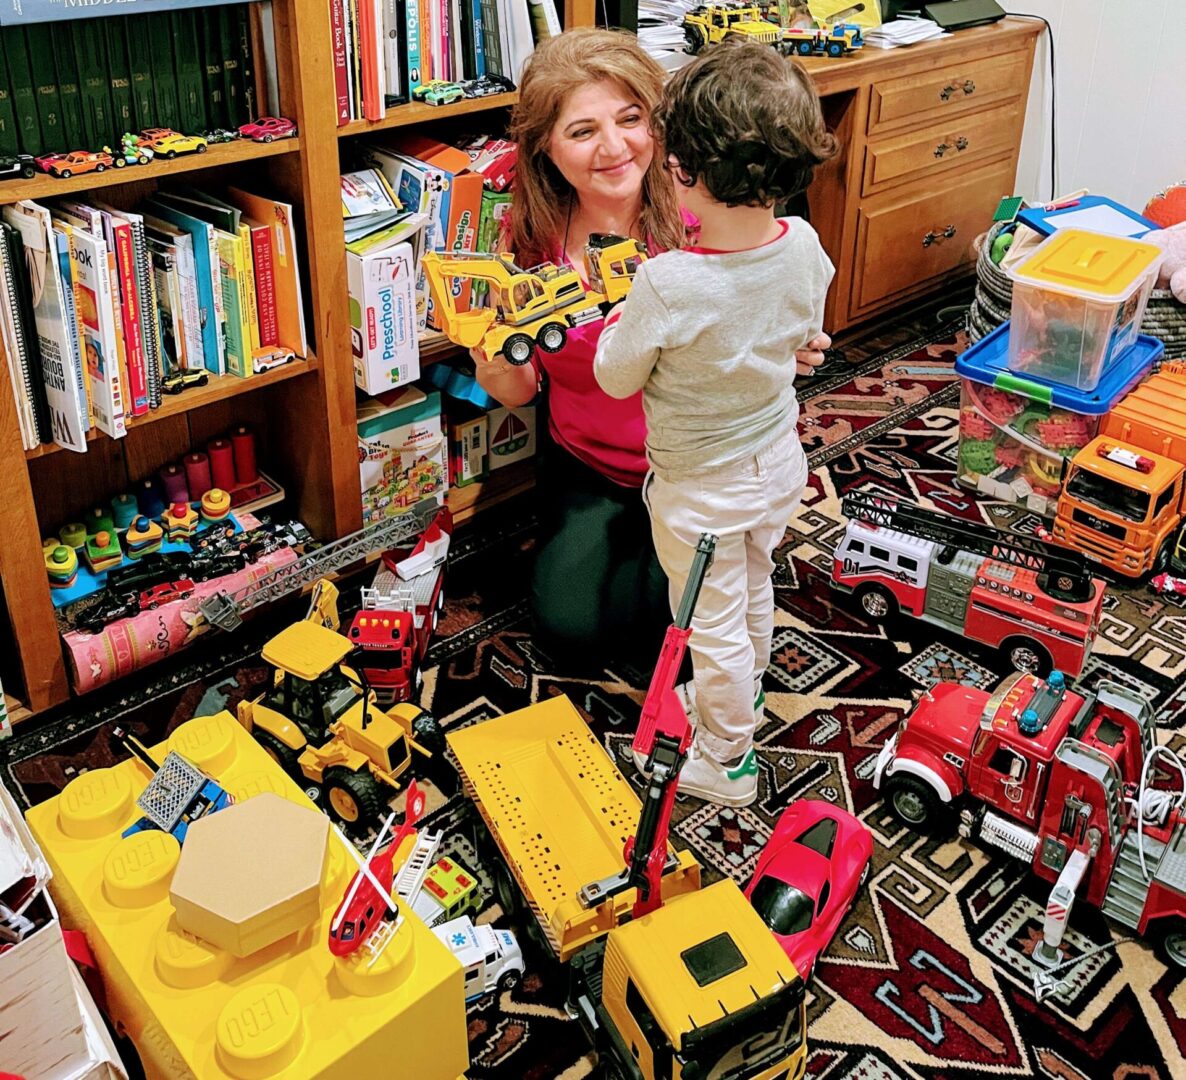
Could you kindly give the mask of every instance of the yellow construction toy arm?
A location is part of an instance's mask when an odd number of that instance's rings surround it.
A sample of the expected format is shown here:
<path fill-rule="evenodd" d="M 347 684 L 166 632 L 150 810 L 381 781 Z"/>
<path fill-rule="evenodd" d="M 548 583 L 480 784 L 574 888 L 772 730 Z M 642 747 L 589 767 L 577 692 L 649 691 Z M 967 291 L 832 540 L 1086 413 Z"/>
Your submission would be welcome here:
<path fill-rule="evenodd" d="M 488 256 L 488 262 L 478 257 L 458 258 L 436 252 L 426 252 L 421 258 L 434 309 L 449 340 L 468 349 L 473 349 L 481 343 L 490 325 L 495 321 L 496 315 L 490 308 L 458 313 L 450 279 L 461 277 L 487 281 L 496 287 L 505 282 L 508 276 L 505 265 L 495 256 Z"/>

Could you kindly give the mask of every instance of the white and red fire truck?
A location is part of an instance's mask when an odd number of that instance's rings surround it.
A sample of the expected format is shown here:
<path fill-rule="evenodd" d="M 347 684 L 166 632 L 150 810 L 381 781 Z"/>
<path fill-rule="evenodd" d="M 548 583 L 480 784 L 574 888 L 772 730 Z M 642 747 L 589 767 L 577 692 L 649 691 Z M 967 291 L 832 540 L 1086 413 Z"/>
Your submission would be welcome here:
<path fill-rule="evenodd" d="M 413 548 L 385 552 L 371 586 L 362 589 L 362 608 L 354 617 L 347 636 L 363 653 L 362 674 L 381 707 L 407 701 L 420 692 L 423 681 L 422 664 L 444 604 L 443 582 L 452 529 L 452 516 L 447 508 L 441 508 Z"/>
<path fill-rule="evenodd" d="M 1015 670 L 1044 674 L 1056 668 L 1075 677 L 1082 673 L 1098 630 L 1104 595 L 1104 583 L 1091 575 L 1089 564 L 1081 555 L 1028 536 L 1002 533 L 979 523 L 963 521 L 907 501 L 857 492 L 845 496 L 841 506 L 849 521 L 834 554 L 831 585 L 856 597 L 866 615 L 881 621 L 901 612 L 999 650 Z"/>
<path fill-rule="evenodd" d="M 1038 876 L 1054 884 L 1046 910 L 1043 944 L 1035 952 L 1035 960 L 1053 967 L 1062 959 L 1058 949 L 1076 895 L 1125 927 L 1155 940 L 1165 962 L 1186 969 L 1186 811 L 1181 810 L 1181 793 L 1154 786 L 1156 764 L 1163 756 L 1174 770 L 1183 768 L 1175 756 L 1155 743 L 1154 715 L 1146 699 L 1119 685 L 1102 681 L 1094 693 L 1073 692 L 1057 670 L 1045 681 L 1032 674 L 1014 673 L 993 692 L 942 682 L 930 689 L 879 754 L 873 780 L 895 817 L 918 832 L 930 832 L 941 826 L 943 817 L 960 807 L 960 831 L 1027 861 Z"/>

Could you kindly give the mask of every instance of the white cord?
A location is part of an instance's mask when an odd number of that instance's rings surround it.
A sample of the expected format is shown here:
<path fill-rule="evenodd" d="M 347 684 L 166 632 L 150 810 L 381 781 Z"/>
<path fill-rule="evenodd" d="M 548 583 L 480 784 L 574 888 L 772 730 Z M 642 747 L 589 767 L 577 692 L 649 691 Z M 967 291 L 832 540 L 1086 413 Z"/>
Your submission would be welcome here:
<path fill-rule="evenodd" d="M 1138 853 L 1142 873 L 1146 882 L 1151 881 L 1151 875 L 1147 866 L 1143 838 L 1143 831 L 1146 817 L 1159 824 L 1165 821 L 1171 809 L 1179 809 L 1186 800 L 1186 766 L 1178 756 L 1166 746 L 1154 745 L 1143 764 L 1136 800 L 1126 796 L 1125 802 L 1132 806 L 1137 817 Z M 1182 786 L 1176 797 L 1172 791 L 1148 788 L 1148 774 L 1151 766 L 1159 755 L 1165 757 L 1170 765 L 1177 769 Z"/>

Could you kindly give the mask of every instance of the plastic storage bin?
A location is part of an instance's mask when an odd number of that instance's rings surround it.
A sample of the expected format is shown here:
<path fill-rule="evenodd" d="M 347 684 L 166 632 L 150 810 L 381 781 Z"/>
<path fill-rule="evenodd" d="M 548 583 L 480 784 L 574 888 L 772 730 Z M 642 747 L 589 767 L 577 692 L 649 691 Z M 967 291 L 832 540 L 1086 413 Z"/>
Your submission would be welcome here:
<path fill-rule="evenodd" d="M 1069 229 L 1057 231 L 1009 273 L 1014 282 L 1008 367 L 1016 373 L 1085 391 L 1095 390 L 1107 370 L 1136 340 L 1149 294 L 1155 282 L 1163 253 L 1154 245 L 1122 238 Z"/>
<path fill-rule="evenodd" d="M 1087 392 L 1010 373 L 1007 368 L 1011 323 L 1007 322 L 957 358 L 954 369 L 962 379 L 957 478 L 962 485 L 991 498 L 1022 505 L 1034 513 L 1053 518 L 1062 483 L 1063 462 L 1096 437 L 1104 415 L 1147 375 L 1164 350 L 1161 341 L 1144 335 L 1106 373 L 1095 390 Z"/>

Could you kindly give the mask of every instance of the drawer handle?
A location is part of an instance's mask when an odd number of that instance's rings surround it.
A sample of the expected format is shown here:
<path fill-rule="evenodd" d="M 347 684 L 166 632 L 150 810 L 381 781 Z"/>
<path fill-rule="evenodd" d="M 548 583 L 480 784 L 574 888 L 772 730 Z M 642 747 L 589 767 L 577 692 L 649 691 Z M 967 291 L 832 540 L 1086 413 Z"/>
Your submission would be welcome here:
<path fill-rule="evenodd" d="M 938 159 L 943 157 L 948 150 L 954 149 L 957 153 L 967 149 L 969 141 L 966 137 L 960 136 L 952 143 L 943 142 L 937 145 L 934 149 L 934 157 Z"/>
<path fill-rule="evenodd" d="M 938 243 L 942 243 L 944 240 L 952 238 L 956 235 L 957 227 L 953 224 L 947 226 L 942 232 L 938 233 L 929 230 L 924 236 L 922 240 L 922 246 L 926 248 Z"/>
<path fill-rule="evenodd" d="M 973 79 L 968 79 L 963 82 L 962 86 L 958 86 L 954 84 L 949 84 L 942 89 L 939 94 L 941 101 L 947 102 L 953 98 L 958 90 L 962 89 L 965 96 L 971 96 L 975 91 L 976 87 Z"/>
<path fill-rule="evenodd" d="M 969 79 L 964 82 L 962 89 L 965 95 L 966 96 L 971 96 L 974 92 L 976 88 L 973 80 Z"/>

